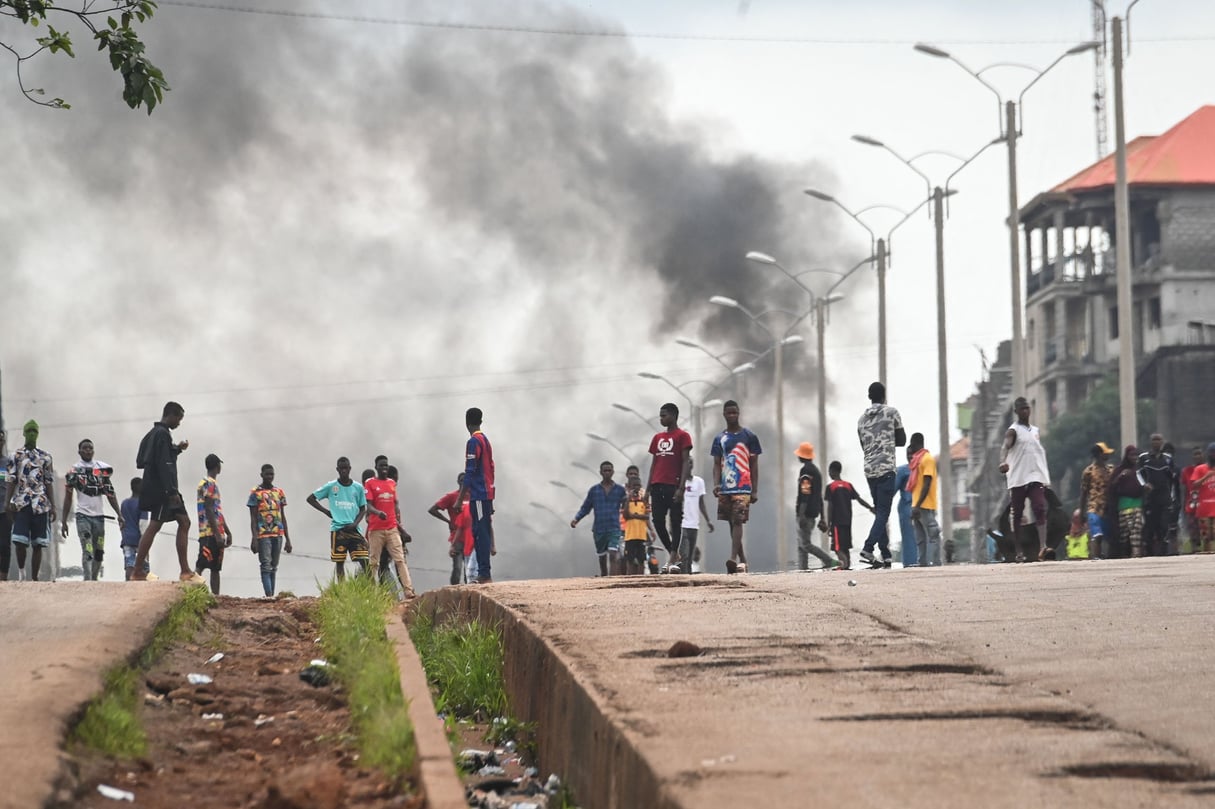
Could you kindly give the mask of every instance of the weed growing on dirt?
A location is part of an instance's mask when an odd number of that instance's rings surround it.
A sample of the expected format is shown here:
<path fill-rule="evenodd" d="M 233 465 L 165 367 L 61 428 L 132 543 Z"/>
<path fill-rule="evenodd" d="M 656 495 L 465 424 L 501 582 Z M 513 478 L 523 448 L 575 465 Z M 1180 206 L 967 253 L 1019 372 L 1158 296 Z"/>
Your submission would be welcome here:
<path fill-rule="evenodd" d="M 454 713 L 460 716 L 491 718 L 505 715 L 508 705 L 502 669 L 504 652 L 500 635 L 496 627 L 473 621 L 465 623 L 449 621 L 436 626 L 430 616 L 419 615 L 411 627 L 411 635 L 428 678 L 437 691 L 436 708 L 440 713 Z"/>
<path fill-rule="evenodd" d="M 113 758 L 133 758 L 143 755 L 147 748 L 147 739 L 138 715 L 142 671 L 151 667 L 174 642 L 189 639 L 200 625 L 204 612 L 216 602 L 206 586 L 185 587 L 182 596 L 170 609 L 164 621 L 157 627 L 149 644 L 139 656 L 137 666 L 119 665 L 106 673 L 103 693 L 88 704 L 80 720 L 70 734 L 71 741 Z"/>
<path fill-rule="evenodd" d="M 345 687 L 360 752 L 364 760 L 390 778 L 403 779 L 411 772 L 416 752 L 413 730 L 401 691 L 396 656 L 385 630 L 385 617 L 395 601 L 388 589 L 366 576 L 356 575 L 326 586 L 317 602 L 315 617 L 320 630 L 322 647 L 339 680 Z"/>

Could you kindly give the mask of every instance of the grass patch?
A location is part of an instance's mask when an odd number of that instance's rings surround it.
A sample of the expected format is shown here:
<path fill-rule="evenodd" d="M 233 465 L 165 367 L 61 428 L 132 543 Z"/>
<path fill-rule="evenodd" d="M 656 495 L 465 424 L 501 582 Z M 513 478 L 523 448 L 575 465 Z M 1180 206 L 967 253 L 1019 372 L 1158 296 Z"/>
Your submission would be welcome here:
<path fill-rule="evenodd" d="M 183 595 L 170 609 L 166 618 L 154 631 L 152 640 L 140 655 L 135 666 L 125 664 L 112 668 L 105 674 L 103 693 L 90 702 L 69 736 L 70 743 L 89 748 L 111 758 L 135 758 L 145 754 L 147 747 L 147 739 L 138 715 L 143 671 L 151 667 L 173 643 L 190 639 L 201 624 L 203 615 L 216 601 L 205 586 L 184 587 Z"/>
<path fill-rule="evenodd" d="M 356 575 L 328 585 L 323 590 L 315 608 L 315 618 L 320 628 L 321 644 L 338 680 L 346 690 L 358 747 L 364 761 L 391 778 L 402 780 L 412 771 L 416 753 L 413 729 L 401 691 L 396 656 L 385 630 L 385 616 L 396 602 L 390 590 L 366 576 Z"/>
<path fill-rule="evenodd" d="M 503 646 L 497 627 L 474 621 L 464 623 L 449 621 L 436 626 L 430 616 L 418 615 L 409 629 L 428 679 L 436 689 L 435 705 L 438 712 L 490 720 L 507 714 L 508 705 L 503 674 Z"/>

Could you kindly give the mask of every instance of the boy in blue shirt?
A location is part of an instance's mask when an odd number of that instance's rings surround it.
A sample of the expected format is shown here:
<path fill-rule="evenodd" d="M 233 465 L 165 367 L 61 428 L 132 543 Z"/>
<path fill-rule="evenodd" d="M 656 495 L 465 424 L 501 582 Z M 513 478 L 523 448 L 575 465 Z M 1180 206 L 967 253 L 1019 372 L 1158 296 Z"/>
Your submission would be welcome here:
<path fill-rule="evenodd" d="M 119 512 L 123 519 L 123 525 L 120 531 L 121 540 L 120 544 L 124 559 L 125 579 L 129 581 L 132 577 L 141 536 L 141 521 L 150 519 L 150 512 L 140 509 L 139 501 L 142 485 L 142 477 L 135 477 L 130 481 L 131 496 L 121 502 Z M 150 581 L 155 578 L 150 572 L 150 563 L 146 558 L 142 566 L 142 572 Z"/>
<path fill-rule="evenodd" d="M 351 465 L 349 459 L 344 456 L 336 461 L 337 479 L 327 482 L 308 496 L 307 503 L 331 519 L 331 561 L 335 562 L 335 573 L 339 581 L 345 578 L 344 564 L 348 556 L 365 571 L 368 564 L 369 554 L 367 542 L 359 531 L 358 524 L 364 517 L 367 509 L 366 495 L 363 486 L 350 477 Z M 319 500 L 328 500 L 328 508 L 320 504 Z"/>

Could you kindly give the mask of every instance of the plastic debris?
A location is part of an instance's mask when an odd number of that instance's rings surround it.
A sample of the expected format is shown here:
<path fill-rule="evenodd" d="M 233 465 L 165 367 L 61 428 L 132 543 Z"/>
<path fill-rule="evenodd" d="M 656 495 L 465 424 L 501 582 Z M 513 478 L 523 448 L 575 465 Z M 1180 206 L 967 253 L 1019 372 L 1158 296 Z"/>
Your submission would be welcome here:
<path fill-rule="evenodd" d="M 496 765 L 499 763 L 497 758 L 493 751 L 472 749 L 465 749 L 459 753 L 458 758 L 459 764 L 466 769 L 475 771 L 489 765 Z"/>
<path fill-rule="evenodd" d="M 511 804 L 511 809 L 540 809 L 540 805 L 533 802 L 518 802 Z"/>
<path fill-rule="evenodd" d="M 219 713 L 205 713 L 200 717 L 204 720 L 223 720 L 225 714 Z"/>
<path fill-rule="evenodd" d="M 528 778 L 535 778 L 539 775 L 539 770 L 535 767 L 528 767 L 524 772 L 524 776 Z"/>
<path fill-rule="evenodd" d="M 188 682 L 192 685 L 198 685 L 209 684 L 213 682 L 213 679 L 208 675 L 196 673 L 191 673 L 187 675 Z"/>
<path fill-rule="evenodd" d="M 505 769 L 498 765 L 494 764 L 486 764 L 476 771 L 476 775 L 483 777 L 497 775 L 505 775 Z"/>
<path fill-rule="evenodd" d="M 517 748 L 517 742 L 513 740 L 507 740 L 503 746 L 507 753 L 514 753 Z"/>
<path fill-rule="evenodd" d="M 857 582 L 855 579 L 851 579 L 847 581 L 848 586 L 853 587 L 857 586 Z"/>
<path fill-rule="evenodd" d="M 104 784 L 98 784 L 97 791 L 103 796 L 112 800 L 134 802 L 135 796 L 132 792 L 115 788 Z"/>
<path fill-rule="evenodd" d="M 255 727 L 261 727 L 264 725 L 274 722 L 275 718 L 272 716 L 266 717 L 268 716 L 260 715 L 254 720 Z"/>
<path fill-rule="evenodd" d="M 310 661 L 310 666 L 325 667 L 330 666 L 326 659 L 314 659 Z"/>
<path fill-rule="evenodd" d="M 224 653 L 219 652 L 210 657 L 206 662 L 206 664 L 213 664 L 218 662 L 225 657 Z"/>
<path fill-rule="evenodd" d="M 299 674 L 300 679 L 312 686 L 317 687 L 323 687 L 329 685 L 331 681 L 330 674 L 327 665 L 310 665 L 301 670 Z"/>
<path fill-rule="evenodd" d="M 550 774 L 550 775 L 546 782 L 545 788 L 549 793 L 554 794 L 561 788 L 561 779 L 555 774 Z"/>

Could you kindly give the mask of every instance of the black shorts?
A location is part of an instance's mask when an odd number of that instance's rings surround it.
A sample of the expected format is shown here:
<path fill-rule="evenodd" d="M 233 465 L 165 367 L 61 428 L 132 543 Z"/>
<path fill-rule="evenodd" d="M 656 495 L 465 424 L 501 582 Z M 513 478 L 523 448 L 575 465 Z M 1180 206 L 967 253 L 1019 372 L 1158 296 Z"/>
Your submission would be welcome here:
<path fill-rule="evenodd" d="M 646 540 L 626 540 L 625 543 L 624 557 L 627 562 L 644 565 L 646 561 Z"/>
<path fill-rule="evenodd" d="M 222 571 L 225 545 L 223 540 L 213 536 L 199 538 L 199 552 L 195 568 L 199 570 L 208 568 L 216 572 Z"/>
<path fill-rule="evenodd" d="M 335 563 L 343 563 L 348 557 L 353 561 L 366 563 L 370 556 L 367 542 L 358 529 L 352 526 L 345 526 L 335 531 L 331 531 L 331 561 Z"/>
<path fill-rule="evenodd" d="M 850 551 L 852 548 L 852 541 L 851 524 L 847 525 L 830 525 L 830 530 L 832 550 L 838 553 L 842 551 Z"/>
<path fill-rule="evenodd" d="M 162 492 L 142 492 L 139 501 L 139 510 L 149 512 L 151 521 L 162 523 L 176 522 L 182 516 L 189 517 L 182 498 L 178 495 L 170 496 Z"/>

